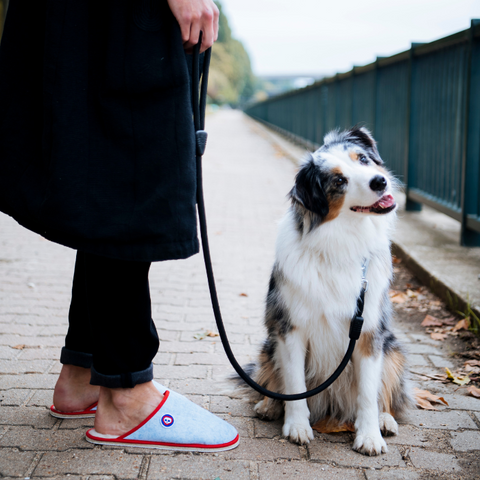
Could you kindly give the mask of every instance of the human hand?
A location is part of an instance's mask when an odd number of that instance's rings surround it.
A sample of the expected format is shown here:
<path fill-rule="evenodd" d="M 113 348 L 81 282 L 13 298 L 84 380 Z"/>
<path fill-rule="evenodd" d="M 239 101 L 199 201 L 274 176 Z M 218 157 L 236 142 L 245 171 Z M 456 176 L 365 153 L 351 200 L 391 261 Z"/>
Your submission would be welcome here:
<path fill-rule="evenodd" d="M 180 26 L 184 48 L 189 53 L 193 51 L 193 46 L 197 44 L 201 30 L 203 33 L 200 53 L 208 49 L 217 40 L 218 34 L 219 11 L 213 0 L 168 0 L 169 7 Z"/>

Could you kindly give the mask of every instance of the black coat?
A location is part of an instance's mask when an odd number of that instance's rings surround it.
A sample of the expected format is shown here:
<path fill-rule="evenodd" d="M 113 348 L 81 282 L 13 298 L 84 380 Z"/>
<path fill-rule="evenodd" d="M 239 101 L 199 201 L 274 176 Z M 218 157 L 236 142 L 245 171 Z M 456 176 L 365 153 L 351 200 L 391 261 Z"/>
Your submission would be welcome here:
<path fill-rule="evenodd" d="M 0 210 L 14 217 L 18 222 L 48 239 L 79 250 L 125 260 L 153 261 L 188 257 L 198 251 L 196 227 L 194 128 L 192 123 L 189 75 L 178 24 L 164 0 L 11 0 L 0 50 Z"/>

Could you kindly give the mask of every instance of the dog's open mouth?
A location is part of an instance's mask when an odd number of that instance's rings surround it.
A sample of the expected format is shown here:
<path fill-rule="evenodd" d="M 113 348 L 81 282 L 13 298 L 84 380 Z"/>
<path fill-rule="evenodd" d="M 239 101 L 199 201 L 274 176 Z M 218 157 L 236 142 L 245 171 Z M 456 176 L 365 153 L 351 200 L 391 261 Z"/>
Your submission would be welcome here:
<path fill-rule="evenodd" d="M 392 195 L 385 195 L 380 198 L 377 202 L 370 206 L 366 207 L 361 206 L 357 206 L 351 207 L 352 211 L 364 213 L 371 213 L 384 214 L 389 212 L 393 210 L 396 206 L 395 200 Z"/>

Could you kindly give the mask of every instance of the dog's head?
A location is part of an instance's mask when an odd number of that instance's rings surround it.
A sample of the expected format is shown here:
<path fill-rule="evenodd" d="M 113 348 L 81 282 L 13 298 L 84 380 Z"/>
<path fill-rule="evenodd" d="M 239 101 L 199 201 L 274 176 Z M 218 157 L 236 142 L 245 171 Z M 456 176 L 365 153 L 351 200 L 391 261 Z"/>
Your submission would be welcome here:
<path fill-rule="evenodd" d="M 394 181 L 389 173 L 383 166 L 383 162 L 377 149 L 375 141 L 367 129 L 355 127 L 344 132 L 334 131 L 326 135 L 323 146 L 307 158 L 301 166 L 296 178 L 294 187 L 289 194 L 293 204 L 298 210 L 310 216 L 310 230 L 321 223 L 335 219 L 341 214 L 356 216 L 363 215 L 385 215 L 397 208 L 392 193 Z"/>

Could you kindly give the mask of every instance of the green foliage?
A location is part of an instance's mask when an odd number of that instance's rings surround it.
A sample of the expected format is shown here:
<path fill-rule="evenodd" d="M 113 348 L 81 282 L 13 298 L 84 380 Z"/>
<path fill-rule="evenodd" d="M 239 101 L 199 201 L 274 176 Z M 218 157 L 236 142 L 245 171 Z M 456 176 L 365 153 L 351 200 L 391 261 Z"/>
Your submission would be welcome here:
<path fill-rule="evenodd" d="M 220 11 L 218 39 L 212 49 L 212 57 L 210 71 L 208 94 L 212 102 L 218 104 L 229 104 L 234 107 L 244 104 L 255 92 L 256 79 L 252 72 L 249 56 L 242 43 L 232 37 L 231 30 L 227 18 L 223 12 L 220 2 L 216 2 Z"/>

